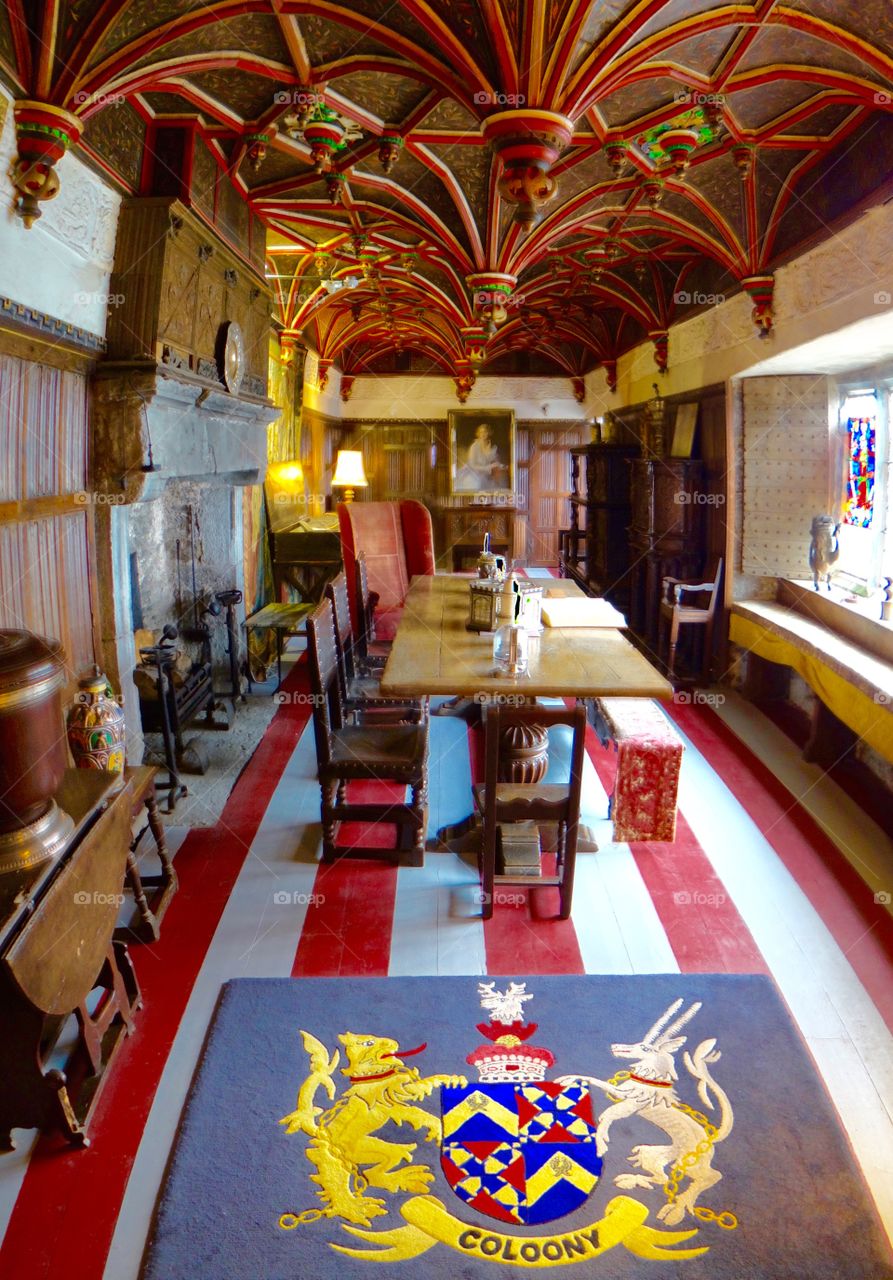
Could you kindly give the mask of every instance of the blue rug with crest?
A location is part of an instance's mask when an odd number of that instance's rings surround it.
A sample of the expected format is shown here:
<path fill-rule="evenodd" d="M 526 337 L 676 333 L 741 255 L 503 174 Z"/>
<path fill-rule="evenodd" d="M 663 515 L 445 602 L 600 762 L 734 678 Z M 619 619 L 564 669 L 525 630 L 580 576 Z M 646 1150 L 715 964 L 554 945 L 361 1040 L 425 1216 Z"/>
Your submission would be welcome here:
<path fill-rule="evenodd" d="M 245 979 L 225 986 L 184 1117 L 144 1264 L 144 1280 L 493 1280 L 546 1272 L 588 1280 L 893 1280 L 890 1249 L 829 1097 L 771 981 L 760 976 L 702 975 L 524 977 L 513 978 Z"/>

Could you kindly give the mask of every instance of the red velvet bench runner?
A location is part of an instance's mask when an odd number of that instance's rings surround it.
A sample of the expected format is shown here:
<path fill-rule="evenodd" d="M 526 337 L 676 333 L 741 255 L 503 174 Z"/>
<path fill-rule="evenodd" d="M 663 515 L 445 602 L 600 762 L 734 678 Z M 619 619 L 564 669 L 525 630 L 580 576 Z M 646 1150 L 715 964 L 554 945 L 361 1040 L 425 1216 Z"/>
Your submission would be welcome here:
<path fill-rule="evenodd" d="M 617 771 L 609 811 L 613 824 L 614 842 L 649 841 L 671 841 L 675 840 L 679 773 L 684 744 L 654 703 L 650 699 L 627 698 L 603 698 L 595 701 L 596 728 L 603 745 L 613 740 L 617 753 Z"/>

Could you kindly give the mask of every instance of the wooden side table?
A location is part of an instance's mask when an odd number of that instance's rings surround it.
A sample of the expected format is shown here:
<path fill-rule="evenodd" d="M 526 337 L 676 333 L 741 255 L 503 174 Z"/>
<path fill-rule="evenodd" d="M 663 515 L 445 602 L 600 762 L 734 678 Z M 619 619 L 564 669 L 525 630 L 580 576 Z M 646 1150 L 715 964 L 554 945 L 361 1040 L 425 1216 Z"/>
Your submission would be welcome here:
<path fill-rule="evenodd" d="M 131 843 L 127 861 L 126 882 L 133 896 L 138 913 L 129 927 L 116 930 L 116 938 L 123 940 L 133 936 L 141 941 L 154 942 L 160 935 L 160 924 L 170 902 L 178 887 L 178 881 L 166 844 L 164 828 L 159 817 L 155 789 L 155 767 L 142 766 L 124 771 L 129 781 L 132 800 L 132 818 L 137 817 L 145 809 L 148 822 Z M 154 840 L 156 853 L 161 865 L 160 875 L 144 876 L 140 873 L 137 856 L 138 848 L 148 830 Z M 152 896 L 147 897 L 147 888 Z"/>
<path fill-rule="evenodd" d="M 270 603 L 245 620 L 246 635 L 253 629 L 275 630 L 277 640 L 277 663 L 278 681 L 281 686 L 282 671 L 281 664 L 283 636 L 289 634 L 306 634 L 306 619 L 316 606 L 309 603 L 285 604 Z M 249 690 L 252 684 L 249 665 Z"/>
<path fill-rule="evenodd" d="M 134 804 L 132 775 L 116 793 L 114 776 L 92 770 L 68 770 L 55 800 L 75 821 L 75 832 L 57 861 L 0 877 L 0 1110 L 0 1149 L 12 1149 L 12 1129 L 19 1127 L 61 1131 L 74 1145 L 87 1146 L 87 1125 L 123 1037 L 134 1030 L 134 1014 L 140 1005 L 140 992 L 125 944 L 113 938 L 125 878 Z M 47 1064 L 72 1013 L 79 1031 L 62 1071 Z M 97 986 L 104 989 L 103 999 L 88 1008 L 88 999 Z"/>

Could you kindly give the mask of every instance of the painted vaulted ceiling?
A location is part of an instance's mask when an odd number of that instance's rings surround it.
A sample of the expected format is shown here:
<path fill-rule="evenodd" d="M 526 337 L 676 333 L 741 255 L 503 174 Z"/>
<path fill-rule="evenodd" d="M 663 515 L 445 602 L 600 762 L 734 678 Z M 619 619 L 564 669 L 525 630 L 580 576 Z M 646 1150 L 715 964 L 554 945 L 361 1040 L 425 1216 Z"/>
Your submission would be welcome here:
<path fill-rule="evenodd" d="M 889 0 L 741 0 L 342 0 L 219 0 L 211 6 L 191 0 L 9 0 L 0 11 L 0 57 L 17 95 L 62 107 L 85 123 L 81 144 L 133 190 L 140 190 L 142 147 L 162 123 L 188 122 L 268 229 L 268 265 L 282 327 L 352 374 L 399 367 L 399 353 L 448 372 L 524 366 L 578 376 L 652 334 L 659 360 L 661 336 L 679 315 L 743 287 L 752 295 L 757 326 L 770 328 L 772 269 L 880 193 L 893 167 L 893 8 Z"/>

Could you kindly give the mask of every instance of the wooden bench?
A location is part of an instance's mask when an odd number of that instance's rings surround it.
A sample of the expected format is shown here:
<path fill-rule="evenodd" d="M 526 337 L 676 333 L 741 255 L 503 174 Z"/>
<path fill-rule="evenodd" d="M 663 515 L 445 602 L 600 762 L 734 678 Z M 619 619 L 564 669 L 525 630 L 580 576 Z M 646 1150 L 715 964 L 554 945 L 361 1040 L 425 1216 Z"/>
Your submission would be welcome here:
<path fill-rule="evenodd" d="M 652 700 L 633 698 L 603 698 L 594 701 L 595 728 L 604 746 L 613 742 L 617 753 L 617 771 L 609 808 L 615 842 L 675 840 L 679 775 L 683 749 L 682 741 Z"/>
<path fill-rule="evenodd" d="M 731 606 L 730 639 L 759 660 L 795 670 L 817 695 L 811 735 L 804 754 L 808 758 L 825 764 L 827 755 L 836 760 L 842 752 L 839 727 L 841 723 L 887 760 L 893 762 L 893 662 L 832 629 L 817 618 L 779 601 L 737 601 Z M 748 673 L 749 692 L 753 692 L 752 672 Z"/>

